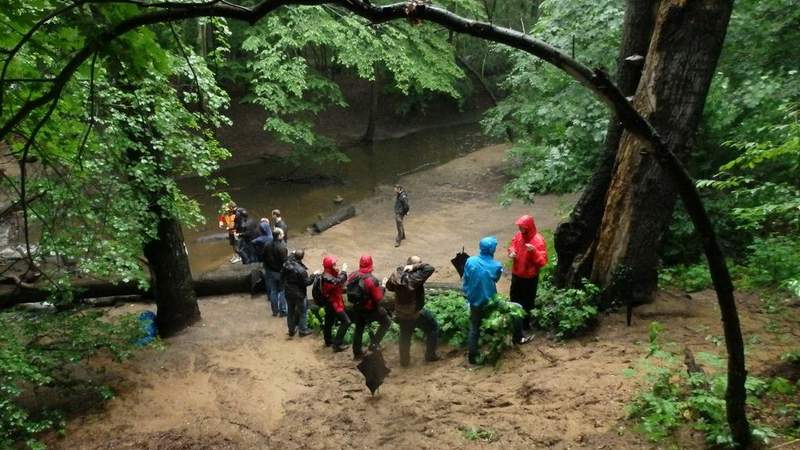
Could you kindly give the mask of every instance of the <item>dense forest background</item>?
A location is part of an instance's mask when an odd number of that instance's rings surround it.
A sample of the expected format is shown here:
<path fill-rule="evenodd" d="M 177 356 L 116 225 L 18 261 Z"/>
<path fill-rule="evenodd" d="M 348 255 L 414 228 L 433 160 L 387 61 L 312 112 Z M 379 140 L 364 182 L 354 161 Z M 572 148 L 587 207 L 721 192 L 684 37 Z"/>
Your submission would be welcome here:
<path fill-rule="evenodd" d="M 444 105 L 455 110 L 490 104 L 481 121 L 485 135 L 511 143 L 509 180 L 498 201 L 523 200 L 535 204 L 537 195 L 581 191 L 603 158 L 611 114 L 570 77 L 528 53 L 449 31 L 427 22 L 401 21 L 376 24 L 332 5 L 279 8 L 254 25 L 220 18 L 201 18 L 137 28 L 102 46 L 66 80 L 59 79 L 64 62 L 88 45 L 108 38 L 102 32 L 151 7 L 147 2 L 81 2 L 0 0 L 0 24 L 10 32 L 0 34 L 0 122 L 3 126 L 2 216 L 20 221 L 22 257 L 5 269 L 19 286 L 37 283 L 50 291 L 52 303 L 69 313 L 44 319 L 3 312 L 0 335 L 7 344 L 0 353 L 2 391 L 0 398 L 0 444 L 5 445 L 58 425 L 58 418 L 32 418 L 12 400 L 21 393 L 20 380 L 35 384 L 51 383 L 63 358 L 78 360 L 107 347 L 120 356 L 128 354 L 129 335 L 138 332 L 132 319 L 111 327 L 96 314 L 74 314 L 75 276 L 153 287 L 159 299 L 160 329 L 165 336 L 200 318 L 186 258 L 173 256 L 183 245 L 182 229 L 206 222 L 196 201 L 180 189 L 179 179 L 202 176 L 221 204 L 231 199 L 217 171 L 232 154 L 220 141 L 220 131 L 234 124 L 226 115 L 232 100 L 259 108 L 266 118 L 263 125 L 284 164 L 313 171 L 327 164 L 348 164 L 341 139 L 319 120 L 327 110 L 366 109 L 360 141 L 375 141 L 383 116 L 402 122 L 439 113 Z M 767 310 L 779 310 L 800 295 L 800 73 L 800 5 L 797 0 L 739 0 L 735 4 L 697 132 L 691 135 L 686 162 L 709 211 L 738 290 L 758 292 Z M 439 4 L 455 13 L 526 33 L 547 42 L 589 66 L 616 74 L 626 9 L 634 1 L 452 0 Z M 712 286 L 703 258 L 703 246 L 683 208 L 677 206 L 658 250 L 658 283 L 692 292 Z M 76 343 L 57 352 L 31 351 L 31 344 L 54 328 L 62 331 L 56 342 Z M 31 99 L 42 98 L 57 85 L 58 93 L 16 122 L 17 114 Z M 574 283 L 571 296 L 585 302 L 597 288 Z M 362 99 L 356 106 L 347 103 L 354 95 Z"/>

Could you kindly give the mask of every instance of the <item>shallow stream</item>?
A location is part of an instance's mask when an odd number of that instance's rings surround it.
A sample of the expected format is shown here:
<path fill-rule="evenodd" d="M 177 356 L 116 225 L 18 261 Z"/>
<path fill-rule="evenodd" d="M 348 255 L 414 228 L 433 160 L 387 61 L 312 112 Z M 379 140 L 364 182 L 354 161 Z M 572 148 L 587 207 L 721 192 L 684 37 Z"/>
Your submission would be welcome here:
<path fill-rule="evenodd" d="M 343 149 L 351 161 L 347 163 L 294 173 L 293 176 L 319 174 L 337 178 L 340 182 L 293 182 L 271 181 L 272 177 L 285 176 L 289 170 L 280 163 L 266 162 L 225 169 L 219 174 L 227 179 L 229 184 L 227 190 L 237 204 L 247 209 L 252 217 L 268 217 L 272 209 L 280 209 L 289 228 L 289 239 L 303 232 L 322 215 L 327 215 L 343 205 L 353 204 L 373 194 L 378 186 L 392 184 L 404 174 L 442 164 L 486 145 L 489 140 L 481 134 L 479 124 L 467 124 L 421 131 L 401 138 L 382 141 L 369 145 L 357 145 Z M 217 226 L 218 201 L 205 191 L 203 178 L 194 178 L 181 181 L 183 190 L 199 202 L 207 223 L 195 230 L 184 230 L 193 272 L 197 274 L 215 269 L 232 256 L 232 250 L 226 239 L 207 242 L 196 242 L 198 237 L 221 233 Z M 337 195 L 345 200 L 339 205 L 333 203 Z"/>

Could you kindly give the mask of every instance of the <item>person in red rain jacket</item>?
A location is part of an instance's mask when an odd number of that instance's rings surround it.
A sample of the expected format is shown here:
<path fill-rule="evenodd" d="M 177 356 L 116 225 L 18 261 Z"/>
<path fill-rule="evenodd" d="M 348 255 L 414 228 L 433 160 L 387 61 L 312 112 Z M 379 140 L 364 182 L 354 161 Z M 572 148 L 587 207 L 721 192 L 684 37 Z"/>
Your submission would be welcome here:
<path fill-rule="evenodd" d="M 537 230 L 533 217 L 529 215 L 524 215 L 515 222 L 519 230 L 514 236 L 508 249 L 508 256 L 513 260 L 512 279 L 509 295 L 510 301 L 522 305 L 528 316 L 524 323 L 526 329 L 530 329 L 530 311 L 534 308 L 538 285 L 538 277 L 540 269 L 548 262 L 545 239 Z"/>
<path fill-rule="evenodd" d="M 347 349 L 347 346 L 343 344 L 344 337 L 351 323 L 350 319 L 345 309 L 343 294 L 346 281 L 347 281 L 346 264 L 340 269 L 337 258 L 334 256 L 330 255 L 323 258 L 323 271 L 321 286 L 323 295 L 327 300 L 325 307 L 325 313 L 323 329 L 323 334 L 326 346 L 333 346 L 333 352 L 340 352 Z M 332 329 L 335 321 L 339 320 L 339 327 L 337 331 L 336 336 L 332 338 Z"/>
<path fill-rule="evenodd" d="M 374 350 L 378 348 L 382 339 L 391 326 L 391 322 L 386 311 L 380 304 L 384 297 L 384 289 L 378 279 L 373 276 L 373 261 L 371 255 L 363 255 L 360 259 L 358 272 L 351 274 L 347 283 L 348 289 L 348 299 L 353 305 L 351 313 L 355 327 L 353 338 L 353 349 L 354 359 L 361 359 L 364 355 L 362 345 L 364 328 L 373 322 L 379 322 L 379 328 L 371 340 L 370 349 Z M 359 286 L 354 290 L 349 286 Z M 354 296 L 359 298 L 350 298 Z"/>

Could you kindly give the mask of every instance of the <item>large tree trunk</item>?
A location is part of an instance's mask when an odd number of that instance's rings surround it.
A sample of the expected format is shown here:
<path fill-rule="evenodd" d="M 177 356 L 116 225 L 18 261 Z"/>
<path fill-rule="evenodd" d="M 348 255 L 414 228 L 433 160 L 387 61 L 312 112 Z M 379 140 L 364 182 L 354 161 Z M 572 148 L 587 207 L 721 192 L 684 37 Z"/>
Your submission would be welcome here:
<path fill-rule="evenodd" d="M 708 0 L 664 0 L 660 6 L 643 73 L 633 105 L 661 133 L 668 148 L 685 162 L 691 143 L 691 139 L 700 121 L 707 93 L 714 74 L 732 9 L 732 1 Z M 626 131 L 622 136 L 616 159 L 614 173 L 606 194 L 604 210 L 591 267 L 591 280 L 606 289 L 607 298 L 616 297 L 632 303 L 649 301 L 656 287 L 659 243 L 672 215 L 676 196 L 675 187 L 665 172 L 638 138 Z"/>
<path fill-rule="evenodd" d="M 362 142 L 369 143 L 373 142 L 375 138 L 375 134 L 380 85 L 379 68 L 376 64 L 374 68 L 374 78 L 370 84 L 370 98 L 368 118 L 367 126 L 365 132 L 362 137 Z"/>
<path fill-rule="evenodd" d="M 152 287 L 157 306 L 157 316 L 156 323 L 160 336 L 170 336 L 200 320 L 200 313 L 194 288 L 188 258 L 180 224 L 173 218 L 159 214 L 158 231 L 158 238 L 145 244 L 144 253 L 150 266 Z"/>
<path fill-rule="evenodd" d="M 597 235 L 603 215 L 605 205 L 604 200 L 611 180 L 618 147 L 623 129 L 622 125 L 616 117 L 611 117 L 604 145 L 603 156 L 590 181 L 575 206 L 568 220 L 557 227 L 554 238 L 558 260 L 553 282 L 560 287 L 579 286 L 582 279 L 590 276 Z M 628 0 L 625 13 L 622 41 L 619 52 L 616 77 L 618 86 L 624 95 L 632 96 L 635 92 L 640 80 L 645 57 L 651 40 L 657 8 L 660 0 Z"/>

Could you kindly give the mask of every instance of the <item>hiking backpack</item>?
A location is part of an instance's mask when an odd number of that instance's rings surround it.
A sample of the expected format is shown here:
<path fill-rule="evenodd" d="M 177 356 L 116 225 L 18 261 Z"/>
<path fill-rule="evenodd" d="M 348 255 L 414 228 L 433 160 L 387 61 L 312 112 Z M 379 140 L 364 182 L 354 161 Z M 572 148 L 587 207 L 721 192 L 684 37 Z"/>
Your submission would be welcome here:
<path fill-rule="evenodd" d="M 364 284 L 364 277 L 360 275 L 356 275 L 346 283 L 346 293 L 348 301 L 355 306 L 360 306 L 364 304 L 366 299 L 366 290 Z"/>
<path fill-rule="evenodd" d="M 314 280 L 312 284 L 312 297 L 314 301 L 317 305 L 321 307 L 325 306 L 328 302 L 327 298 L 324 295 L 322 289 L 322 281 L 323 275 L 318 275 L 320 276 L 315 276 Z"/>

